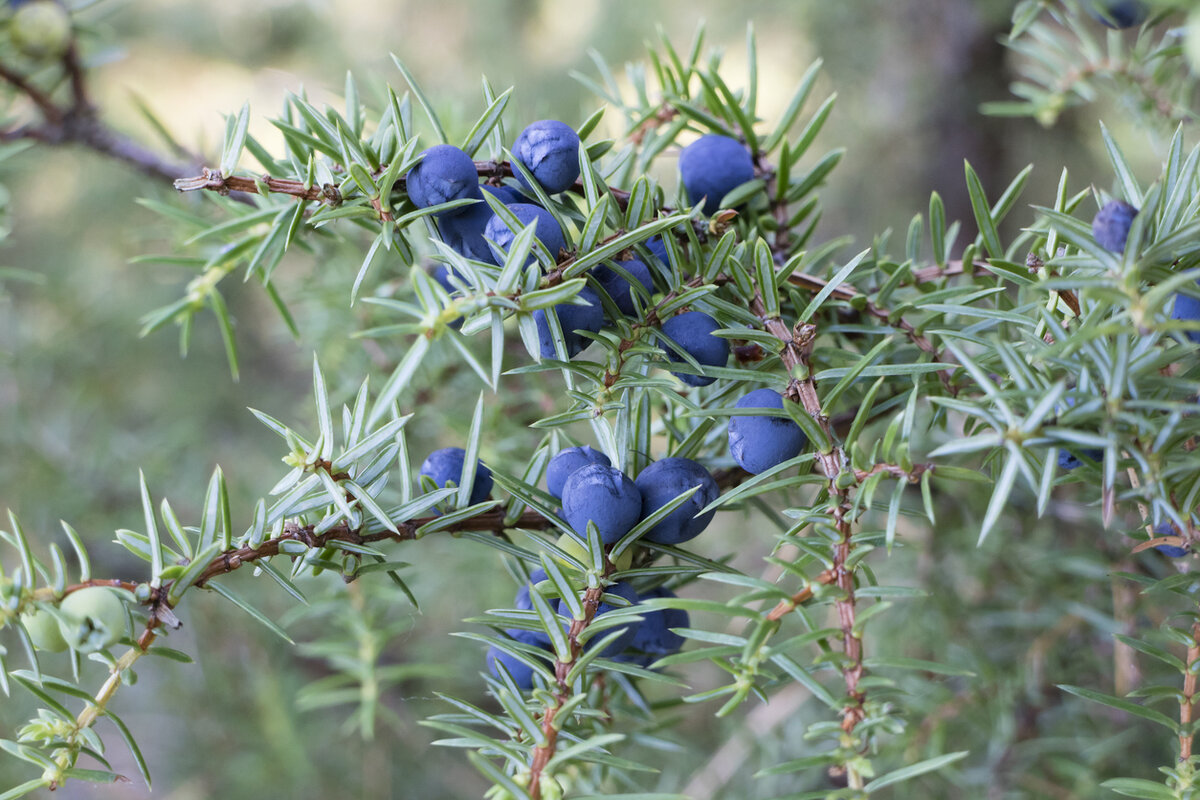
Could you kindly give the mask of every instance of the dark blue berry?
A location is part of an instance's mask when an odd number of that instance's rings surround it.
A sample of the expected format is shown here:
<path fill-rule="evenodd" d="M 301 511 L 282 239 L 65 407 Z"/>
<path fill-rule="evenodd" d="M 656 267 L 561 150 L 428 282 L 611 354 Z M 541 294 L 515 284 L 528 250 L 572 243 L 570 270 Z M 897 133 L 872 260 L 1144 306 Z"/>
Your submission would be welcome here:
<path fill-rule="evenodd" d="M 1178 558 L 1183 557 L 1189 554 L 1188 548 L 1165 544 L 1156 546 L 1155 549 L 1166 556 L 1172 558 Z M 1154 534 L 1156 537 L 1169 536 L 1177 536 L 1180 534 L 1171 523 L 1162 523 L 1154 528 Z"/>
<path fill-rule="evenodd" d="M 471 198 L 477 199 L 482 197 L 479 187 L 477 172 L 473 160 L 463 151 L 455 146 L 445 144 L 434 146 L 423 151 L 421 161 L 409 171 L 406 177 L 406 187 L 409 197 L 418 208 L 426 208 L 455 200 Z M 440 217 L 452 216 L 463 209 L 455 209 L 436 213 Z"/>
<path fill-rule="evenodd" d="M 1127 29 L 1139 25 L 1149 17 L 1149 7 L 1140 0 L 1095 0 L 1088 9 L 1089 14 L 1106 26 L 1115 29 Z"/>
<path fill-rule="evenodd" d="M 549 195 L 564 191 L 574 183 L 580 174 L 579 152 L 580 140 L 576 131 L 564 123 L 553 120 L 543 120 L 532 123 L 523 130 L 514 143 L 512 150 L 513 158 L 529 170 L 540 185 Z M 518 170 L 514 170 L 519 181 L 529 189 L 525 177 Z"/>
<path fill-rule="evenodd" d="M 653 236 L 645 242 L 645 245 L 654 257 L 665 267 L 670 268 L 670 262 L 667 253 L 666 246 L 661 236 Z"/>
<path fill-rule="evenodd" d="M 529 580 L 519 588 L 514 598 L 513 607 L 518 610 L 527 611 L 534 610 L 530 595 L 534 585 L 548 579 L 545 571 L 539 568 L 530 573 Z M 504 632 L 514 639 L 547 649 L 552 645 L 549 636 L 543 631 L 538 631 L 522 629 L 509 629 Z"/>
<path fill-rule="evenodd" d="M 595 333 L 600 331 L 604 323 L 603 310 L 598 296 L 591 288 L 584 287 L 577 296 L 591 305 L 578 305 L 570 303 L 560 303 L 549 310 L 557 318 L 565 340 L 567 356 L 570 359 L 587 347 L 591 340 L 575 331 L 584 330 Z M 546 317 L 547 309 L 538 309 L 533 313 L 539 336 L 539 358 L 557 358 L 552 331 Z"/>
<path fill-rule="evenodd" d="M 696 517 L 698 512 L 717 499 L 720 493 L 719 487 L 707 469 L 698 463 L 686 458 L 668 457 L 653 463 L 641 471 L 635 482 L 642 496 L 642 518 L 646 517 L 692 487 L 701 487 L 690 498 L 650 530 L 643 538 L 657 543 L 672 545 L 691 540 L 700 534 L 712 520 L 715 510 Z"/>
<path fill-rule="evenodd" d="M 1177 292 L 1171 316 L 1173 320 L 1200 322 L 1200 299 Z M 1200 343 L 1200 330 L 1188 330 L 1183 332 L 1192 342 Z"/>
<path fill-rule="evenodd" d="M 595 463 L 581 467 L 570 474 L 563 487 L 563 516 L 580 540 L 587 541 L 587 523 L 595 522 L 603 544 L 613 544 L 631 530 L 641 518 L 642 498 L 637 485 L 618 469 L 603 464 Z"/>
<path fill-rule="evenodd" d="M 548 491 L 555 497 L 561 499 L 564 485 L 572 473 L 589 464 L 600 464 L 611 467 L 611 461 L 607 455 L 586 445 L 566 448 L 555 455 L 549 462 L 546 478 Z"/>
<path fill-rule="evenodd" d="M 1084 461 L 1076 455 L 1065 449 L 1058 450 L 1058 463 L 1060 468 L 1067 471 L 1070 471 L 1084 465 Z M 1104 450 L 1091 448 L 1080 451 L 1081 455 L 1092 461 L 1101 462 L 1104 456 Z"/>
<path fill-rule="evenodd" d="M 507 206 L 517 217 L 523 227 L 536 222 L 535 236 L 546 248 L 553 259 L 558 259 L 560 251 L 566 249 L 566 242 L 561 229 L 551 213 L 539 206 L 528 203 L 516 203 Z M 519 230 L 514 231 L 497 216 L 493 215 L 486 224 L 484 236 L 492 241 L 503 251 L 507 251 Z M 532 263 L 534 255 L 530 254 L 526 264 Z"/>
<path fill-rule="evenodd" d="M 628 646 L 631 655 L 639 655 L 643 657 L 645 666 L 660 658 L 679 652 L 686 640 L 677 633 L 672 632 L 670 628 L 686 628 L 690 626 L 689 615 L 684 609 L 667 609 L 639 610 L 643 620 L 637 628 Z M 643 595 L 642 600 L 665 598 L 676 599 L 675 593 L 662 586 Z"/>
<path fill-rule="evenodd" d="M 487 224 L 495 216 L 490 207 L 484 202 L 479 202 L 454 215 L 448 215 L 439 219 L 439 226 L 443 240 L 451 247 L 465 257 L 488 264 L 496 264 L 495 258 L 484 237 Z"/>
<path fill-rule="evenodd" d="M 1134 218 L 1139 211 L 1127 202 L 1113 199 L 1107 202 L 1094 217 L 1092 227 L 1094 237 L 1098 244 L 1110 251 L 1118 253 L 1124 252 L 1126 241 Z"/>
<path fill-rule="evenodd" d="M 710 216 L 719 209 L 722 198 L 731 191 L 754 177 L 754 168 L 749 150 L 737 140 L 722 135 L 708 134 L 682 149 L 679 159 L 679 166 L 682 182 L 691 203 L 695 204 L 704 199 L 703 213 Z"/>
<path fill-rule="evenodd" d="M 732 416 L 729 423 L 728 437 L 731 456 L 742 468 L 751 473 L 758 474 L 799 455 L 807 443 L 807 438 L 797 424 L 787 417 L 767 416 Z M 759 408 L 768 409 L 783 409 L 783 398 L 779 393 L 769 388 L 763 388 L 751 392 L 740 399 L 735 407 L 739 409 Z"/>
<path fill-rule="evenodd" d="M 725 366 L 730 352 L 729 341 L 711 334 L 722 326 L 713 318 L 701 312 L 694 311 L 683 313 L 669 319 L 662 326 L 663 333 L 681 347 L 697 362 L 702 366 Z M 717 379 L 710 377 L 678 372 L 673 374 L 688 385 L 699 387 L 713 383 Z M 671 361 L 680 362 L 685 361 L 673 348 L 664 343 L 663 348 Z"/>
<path fill-rule="evenodd" d="M 419 474 L 431 478 L 437 486 L 444 488 L 450 482 L 459 483 L 462 477 L 465 452 L 463 448 L 451 447 L 437 450 L 430 454 L 420 467 Z M 493 487 L 493 479 L 490 469 L 477 461 L 475 468 L 475 472 L 470 499 L 470 504 L 480 503 L 487 499 Z"/>
<path fill-rule="evenodd" d="M 593 275 L 614 301 L 624 315 L 633 315 L 636 311 L 634 296 L 637 290 L 632 283 L 614 269 L 606 265 L 599 265 L 591 271 Z M 650 271 L 646 264 L 637 258 L 626 261 L 618 261 L 614 263 L 630 274 L 645 291 L 647 296 L 654 294 L 654 286 Z"/>
<path fill-rule="evenodd" d="M 519 660 L 510 654 L 492 645 L 487 652 L 485 661 L 492 675 L 499 678 L 500 674 L 499 666 L 502 665 L 509 673 L 518 687 L 524 690 L 532 689 L 534 670 L 524 662 Z"/>
<path fill-rule="evenodd" d="M 530 573 L 529 580 L 519 588 L 514 598 L 514 608 L 518 610 L 528 611 L 534 609 L 530 598 L 530 593 L 534 585 L 543 581 L 547 580 L 547 574 L 543 569 L 538 568 Z"/>

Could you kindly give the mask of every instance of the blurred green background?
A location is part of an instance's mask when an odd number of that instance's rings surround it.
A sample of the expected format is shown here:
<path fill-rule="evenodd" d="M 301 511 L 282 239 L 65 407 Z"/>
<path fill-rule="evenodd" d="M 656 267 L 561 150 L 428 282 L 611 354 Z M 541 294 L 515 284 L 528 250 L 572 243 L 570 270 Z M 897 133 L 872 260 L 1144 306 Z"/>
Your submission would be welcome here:
<path fill-rule="evenodd" d="M 1109 180 L 1091 109 L 1067 114 L 1056 129 L 980 116 L 979 103 L 1007 98 L 1006 54 L 999 42 L 1011 3 L 958 0 L 716 2 L 712 0 L 496 0 L 492 2 L 146 0 L 102 3 L 81 16 L 109 46 L 94 49 L 93 92 L 110 124 L 160 147 L 135 105 L 144 101 L 185 145 L 216 163 L 224 116 L 250 101 L 255 135 L 278 142 L 266 120 L 290 89 L 338 105 L 346 70 L 353 71 L 373 107 L 384 84 L 405 88 L 388 54 L 405 61 L 451 125 L 463 130 L 482 109 L 480 76 L 516 89 L 507 117 L 510 133 L 531 119 L 555 117 L 578 125 L 598 104 L 569 73 L 596 74 L 587 52 L 595 49 L 613 66 L 640 59 L 658 24 L 683 48 L 703 17 L 709 44 L 723 49 L 729 83 L 744 79 L 746 24 L 753 23 L 759 39 L 761 99 L 767 117 L 780 112 L 801 72 L 818 56 L 826 62 L 814 103 L 836 90 L 839 102 L 816 150 L 847 149 L 825 192 L 819 240 L 850 233 L 860 250 L 888 227 L 902 232 L 937 189 L 953 218 L 969 218 L 961 161 L 969 158 L 993 196 L 1028 162 L 1037 164 L 1026 198 L 1046 203 L 1065 164 L 1079 186 Z M 139 316 L 180 296 L 190 275 L 131 258 L 176 250 L 184 236 L 136 201 L 144 197 L 195 207 L 203 202 L 87 151 L 38 148 L 2 166 L 15 231 L 0 251 L 0 266 L 29 271 L 0 284 L 0 496 L 36 537 L 53 541 L 65 519 L 93 543 L 98 575 L 137 576 L 141 567 L 106 542 L 117 527 L 140 528 L 137 470 L 143 469 L 156 498 L 168 497 L 184 521 L 194 520 L 214 463 L 226 470 L 238 526 L 247 523 L 252 503 L 282 475 L 283 444 L 245 410 L 250 405 L 303 428 L 310 417 L 310 368 L 314 349 L 328 372 L 351 380 L 394 355 L 348 338 L 363 322 L 347 299 L 363 243 L 350 239 L 320 258 L 290 255 L 276 274 L 303 334 L 292 341 L 261 292 L 252 286 L 228 292 L 242 354 L 241 381 L 232 382 L 212 316 L 201 316 L 186 360 L 170 328 L 138 339 Z M 110 787 L 70 785 L 56 795 L 64 798 L 473 797 L 484 785 L 457 751 L 428 747 L 438 735 L 415 721 L 443 709 L 435 690 L 476 697 L 481 647 L 445 634 L 466 628 L 461 619 L 509 602 L 513 585 L 491 552 L 465 541 L 435 538 L 404 549 L 421 614 L 388 587 L 315 580 L 305 585 L 316 597 L 353 595 L 355 613 L 396 623 L 383 662 L 413 666 L 413 677 L 387 689 L 373 742 L 342 729 L 347 709 L 301 710 L 299 688 L 330 673 L 323 659 L 290 647 L 220 599 L 196 592 L 181 609 L 185 627 L 169 641 L 197 658 L 194 666 L 142 662 L 139 685 L 120 692 L 116 706 L 138 735 L 156 778 L 153 794 L 138 782 Z M 943 497 L 939 530 L 904 530 L 907 546 L 876 566 L 888 579 L 934 591 L 904 607 L 878 651 L 948 660 L 981 676 L 914 685 L 918 748 L 973 749 L 956 785 L 921 784 L 924 797 L 1093 797 L 1103 776 L 1148 773 L 1166 758 L 1137 727 L 1065 701 L 1047 687 L 1063 682 L 1091 685 L 1113 669 L 1111 629 L 1134 612 L 1103 576 L 1118 556 L 1103 550 L 1093 509 L 1060 502 L 1040 524 L 1028 508 L 1011 508 L 1005 533 L 974 549 L 980 502 Z M 707 706 L 672 710 L 689 721 L 676 736 L 694 749 L 660 758 L 665 774 L 641 785 L 714 798 L 767 797 L 822 785 L 821 776 L 750 781 L 755 770 L 803 754 L 800 732 L 814 711 L 791 691 L 718 725 Z M 464 436 L 461 409 L 478 391 L 471 375 L 450 375 L 409 427 L 414 458 Z M 773 538 L 756 520 L 729 519 L 700 545 L 710 556 L 726 551 L 729 536 L 745 537 L 746 567 L 753 570 Z M 526 458 L 538 439 L 496 409 L 489 421 L 489 458 Z M 294 602 L 271 584 L 240 573 L 229 583 L 278 617 Z M 344 613 L 319 613 L 288 627 L 300 643 L 347 625 Z M 0 704 L 0 737 L 11 738 L 27 713 L 27 697 L 16 695 Z M 19 761 L 0 758 L 0 790 L 32 776 Z M 1118 137 L 1137 143 L 1116 108 L 1100 110 Z M 137 775 L 123 744 L 111 736 L 114 768 Z M 392 263 L 372 275 L 376 284 L 404 274 Z M 685 673 L 696 688 L 716 677 L 699 668 Z M 1066 588 L 1053 602 L 1037 595 L 1050 581 Z M 1033 219 L 1026 208 L 1012 215 L 1016 227 Z M 1034 749 L 1023 746 L 1033 735 L 1051 738 Z M 1106 743 L 1080 753 L 1085 737 Z M 420 665 L 452 664 L 425 676 Z M 478 595 L 460 591 L 464 574 Z M 1147 557 L 1142 569 L 1166 569 Z"/>

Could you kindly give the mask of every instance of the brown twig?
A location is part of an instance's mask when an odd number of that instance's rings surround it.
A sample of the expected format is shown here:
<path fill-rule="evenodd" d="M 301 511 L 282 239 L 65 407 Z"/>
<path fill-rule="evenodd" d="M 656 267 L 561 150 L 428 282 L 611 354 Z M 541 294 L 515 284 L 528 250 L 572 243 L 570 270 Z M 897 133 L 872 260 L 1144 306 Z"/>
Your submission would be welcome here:
<path fill-rule="evenodd" d="M 884 474 L 905 480 L 911 483 L 917 483 L 925 472 L 934 471 L 935 465 L 926 463 L 913 465 L 912 470 L 906 470 L 900 466 L 889 464 L 876 464 L 869 470 L 855 470 L 854 474 L 857 482 L 861 483 L 874 475 Z"/>
<path fill-rule="evenodd" d="M 1180 705 L 1180 716 L 1181 730 L 1179 736 L 1180 753 L 1179 758 L 1180 763 L 1185 762 L 1192 757 L 1193 743 L 1194 736 L 1191 730 L 1197 686 L 1197 677 L 1195 666 L 1200 659 L 1200 622 L 1192 625 L 1192 643 L 1187 650 L 1186 659 L 1186 670 L 1184 679 L 1183 696 Z"/>
<path fill-rule="evenodd" d="M 51 97 L 30 82 L 21 74 L 0 63 L 0 78 L 28 97 L 41 113 L 48 123 L 60 123 L 64 114 L 54 103 Z"/>
<path fill-rule="evenodd" d="M 567 633 L 567 638 L 570 650 L 570 660 L 565 662 L 555 658 L 555 678 L 557 684 L 551 704 L 547 706 L 542 716 L 541 725 L 545 742 L 534 747 L 530 764 L 529 793 L 532 800 L 541 800 L 541 776 L 556 750 L 558 733 L 562 726 L 556 723 L 556 717 L 572 696 L 572 690 L 566 679 L 574 662 L 579 658 L 584 650 L 578 639 L 594 618 L 601 602 L 603 587 L 590 587 L 585 591 L 582 601 L 584 615 L 583 619 L 573 619 Z M 605 577 L 614 569 L 611 562 L 606 562 Z"/>
<path fill-rule="evenodd" d="M 131 138 L 119 133 L 100 119 L 88 98 L 85 73 L 73 41 L 61 58 L 61 65 L 68 78 L 70 89 L 70 102 L 59 105 L 54 97 L 31 82 L 26 76 L 0 62 L 0 78 L 29 99 L 42 117 L 41 122 L 28 122 L 0 129 L 0 139 L 7 141 L 30 140 L 53 146 L 77 144 L 122 162 L 153 178 L 171 180 L 194 168 L 169 161 Z"/>
<path fill-rule="evenodd" d="M 824 415 L 811 373 L 810 361 L 816 333 L 816 326 L 804 323 L 790 330 L 780 318 L 768 315 L 760 293 L 756 292 L 750 303 L 750 309 L 783 345 L 780 356 L 789 374 L 805 376 L 791 379 L 787 392 L 791 399 L 798 401 L 824 433 L 828 443 L 826 450 L 817 452 L 816 462 L 827 482 L 827 489 L 832 504 L 829 510 L 840 536 L 834 550 L 833 578 L 842 594 L 834 603 L 842 634 L 842 646 L 846 660 L 842 668 L 847 695 L 851 702 L 842 712 L 842 729 L 850 733 L 864 717 L 865 695 L 857 688 L 864 673 L 862 643 L 854 629 L 856 625 L 856 606 L 853 568 L 846 567 L 852 551 L 849 489 L 838 480 L 848 462 L 829 419 Z"/>
<path fill-rule="evenodd" d="M 829 584 L 835 582 L 837 574 L 832 571 L 826 570 L 820 573 L 809 586 L 794 594 L 787 600 L 782 600 L 768 613 L 766 618 L 771 621 L 778 621 L 805 602 L 812 598 L 814 591 L 812 584 Z"/>
<path fill-rule="evenodd" d="M 883 308 L 868 300 L 856 288 L 843 283 L 832 290 L 829 296 L 849 302 L 856 298 L 862 298 L 862 311 L 870 316 L 899 329 L 921 350 L 931 355 L 936 363 L 954 364 L 954 359 L 936 347 L 910 323 L 887 309 Z M 804 273 L 793 273 L 788 279 L 790 284 L 807 290 L 815 294 L 823 290 L 829 282 L 822 278 Z M 949 372 L 943 371 L 938 374 L 944 386 L 951 394 L 957 394 L 957 389 L 951 384 Z"/>
<path fill-rule="evenodd" d="M 640 145 L 649 132 L 674 120 L 679 114 L 678 110 L 668 103 L 662 102 L 654 114 L 641 121 L 628 135 L 629 141 L 636 145 Z"/>
<path fill-rule="evenodd" d="M 204 190 L 213 191 L 223 195 L 233 192 L 242 192 L 248 194 L 260 194 L 260 184 L 270 192 L 284 194 L 308 201 L 325 200 L 335 205 L 341 202 L 341 194 L 333 184 L 317 185 L 306 185 L 304 181 L 276 178 L 266 175 L 258 179 L 235 176 L 224 176 L 220 171 L 203 168 L 198 177 L 174 179 L 174 187 L 181 192 Z"/>

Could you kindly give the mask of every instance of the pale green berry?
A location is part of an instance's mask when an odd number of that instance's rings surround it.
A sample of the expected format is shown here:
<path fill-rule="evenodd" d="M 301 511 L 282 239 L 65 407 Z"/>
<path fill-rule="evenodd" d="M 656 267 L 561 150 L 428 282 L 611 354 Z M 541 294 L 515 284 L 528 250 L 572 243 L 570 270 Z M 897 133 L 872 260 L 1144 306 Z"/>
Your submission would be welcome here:
<path fill-rule="evenodd" d="M 90 653 L 105 649 L 117 643 L 126 632 L 127 620 L 125 604 L 117 593 L 102 587 L 88 587 L 69 594 L 61 603 L 62 620 L 61 629 L 63 637 L 71 648 L 83 653 Z"/>
<path fill-rule="evenodd" d="M 49 652 L 60 652 L 68 649 L 68 644 L 62 634 L 58 620 L 47 611 L 35 609 L 31 612 L 27 612 L 21 615 L 21 622 L 36 649 Z"/>
<path fill-rule="evenodd" d="M 11 37 L 14 45 L 22 54 L 35 59 L 47 59 L 60 57 L 67 49 L 71 40 L 71 20 L 68 12 L 59 4 L 50 0 L 39 0 L 21 6 L 12 17 L 10 24 Z"/>

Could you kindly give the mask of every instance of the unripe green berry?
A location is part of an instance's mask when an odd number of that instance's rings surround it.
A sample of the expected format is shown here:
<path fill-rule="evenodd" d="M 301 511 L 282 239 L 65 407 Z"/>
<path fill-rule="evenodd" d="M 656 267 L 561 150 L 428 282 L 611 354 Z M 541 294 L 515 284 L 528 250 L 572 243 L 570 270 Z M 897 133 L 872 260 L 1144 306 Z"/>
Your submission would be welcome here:
<path fill-rule="evenodd" d="M 561 800 L 564 795 L 563 788 L 555 778 L 549 775 L 542 775 L 539 782 L 540 788 L 540 795 L 543 800 Z"/>
<path fill-rule="evenodd" d="M 60 607 L 63 617 L 61 632 L 68 646 L 82 653 L 90 653 L 105 649 L 117 643 L 126 631 L 127 617 L 124 602 L 114 591 L 101 587 L 88 587 L 67 595 Z"/>
<path fill-rule="evenodd" d="M 40 0 L 22 5 L 12 17 L 10 24 L 11 37 L 14 45 L 22 54 L 35 59 L 48 59 L 60 57 L 68 48 L 71 38 L 71 22 L 69 14 L 61 5 L 50 0 Z"/>
<path fill-rule="evenodd" d="M 62 634 L 58 621 L 47 611 L 35 609 L 21 615 L 21 622 L 29 636 L 34 646 L 38 650 L 50 652 L 60 652 L 68 649 L 68 644 Z"/>
<path fill-rule="evenodd" d="M 576 537 L 569 534 L 563 534 L 556 543 L 558 547 L 585 565 L 590 565 L 592 562 L 588 547 Z M 612 562 L 617 571 L 622 571 L 627 569 L 631 566 L 633 558 L 633 548 L 628 548 Z"/>

